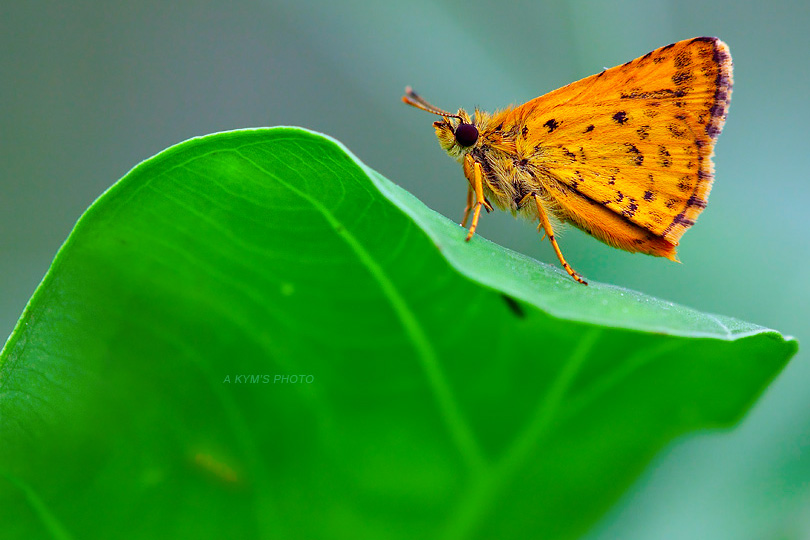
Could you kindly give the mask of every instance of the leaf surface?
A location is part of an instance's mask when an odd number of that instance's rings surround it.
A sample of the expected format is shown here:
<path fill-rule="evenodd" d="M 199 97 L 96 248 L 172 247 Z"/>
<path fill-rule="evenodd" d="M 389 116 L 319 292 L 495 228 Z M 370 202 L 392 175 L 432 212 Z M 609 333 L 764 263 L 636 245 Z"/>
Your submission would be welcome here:
<path fill-rule="evenodd" d="M 733 425 L 796 351 L 797 343 L 771 330 L 723 316 L 707 314 L 610 285 L 579 286 L 558 270 L 477 237 L 465 244 L 463 230 L 369 168 L 331 138 L 296 128 L 271 128 L 222 133 L 186 141 L 138 165 L 87 210 L 57 256 L 0 355 L 0 520 L 8 537 L 45 538 L 471 538 L 576 538 L 604 513 L 663 445 L 687 431 Z"/>

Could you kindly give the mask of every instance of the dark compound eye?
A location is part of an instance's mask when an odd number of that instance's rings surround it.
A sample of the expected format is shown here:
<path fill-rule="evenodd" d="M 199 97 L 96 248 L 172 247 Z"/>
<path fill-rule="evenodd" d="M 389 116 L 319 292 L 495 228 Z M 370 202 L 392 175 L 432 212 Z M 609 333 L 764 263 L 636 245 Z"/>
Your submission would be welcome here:
<path fill-rule="evenodd" d="M 479 133 L 476 127 L 471 124 L 461 122 L 455 131 L 455 139 L 458 144 L 463 147 L 468 147 L 473 145 L 477 141 Z"/>

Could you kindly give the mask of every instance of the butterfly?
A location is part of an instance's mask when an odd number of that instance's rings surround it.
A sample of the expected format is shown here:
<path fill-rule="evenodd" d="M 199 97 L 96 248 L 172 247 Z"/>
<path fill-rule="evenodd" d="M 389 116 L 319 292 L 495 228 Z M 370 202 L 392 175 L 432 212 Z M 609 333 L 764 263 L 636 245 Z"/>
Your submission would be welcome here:
<path fill-rule="evenodd" d="M 548 237 L 561 264 L 573 279 L 587 286 L 587 282 L 566 262 L 554 233 L 557 222 L 572 224 L 615 248 L 678 260 L 675 253 L 681 237 L 706 207 L 713 180 L 712 151 L 726 119 L 732 88 L 732 61 L 727 45 L 715 37 L 698 37 L 664 46 L 622 65 L 605 70 L 517 106 L 511 106 L 492 114 L 476 109 L 473 118 L 462 108 L 455 115 L 432 105 L 408 87 L 402 101 L 443 118 L 433 124 L 440 146 L 461 164 L 468 186 L 462 227 L 473 214 L 466 241 L 476 232 L 482 208 L 489 212 L 494 206 L 539 221 L 538 229 Z"/>

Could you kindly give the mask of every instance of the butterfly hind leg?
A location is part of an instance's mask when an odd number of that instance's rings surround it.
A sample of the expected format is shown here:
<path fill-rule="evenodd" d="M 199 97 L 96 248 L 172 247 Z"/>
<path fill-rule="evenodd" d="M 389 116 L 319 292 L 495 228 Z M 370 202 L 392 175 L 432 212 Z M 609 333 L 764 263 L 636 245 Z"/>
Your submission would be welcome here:
<path fill-rule="evenodd" d="M 538 196 L 534 194 L 530 194 L 534 199 L 538 213 L 540 222 L 538 228 L 544 230 L 544 235 L 548 235 L 549 239 L 556 254 L 562 266 L 572 278 L 583 285 L 587 285 L 587 283 L 577 272 L 576 273 L 566 261 L 561 251 L 554 235 L 553 229 L 549 220 L 546 212 Z"/>

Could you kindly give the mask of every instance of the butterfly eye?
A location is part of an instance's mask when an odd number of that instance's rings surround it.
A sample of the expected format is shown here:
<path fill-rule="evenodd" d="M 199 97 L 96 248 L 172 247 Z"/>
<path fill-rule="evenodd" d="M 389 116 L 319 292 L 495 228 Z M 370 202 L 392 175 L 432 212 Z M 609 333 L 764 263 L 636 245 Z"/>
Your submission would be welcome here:
<path fill-rule="evenodd" d="M 454 132 L 456 142 L 463 147 L 468 147 L 474 145 L 478 138 L 479 133 L 476 127 L 472 124 L 461 122 Z"/>

